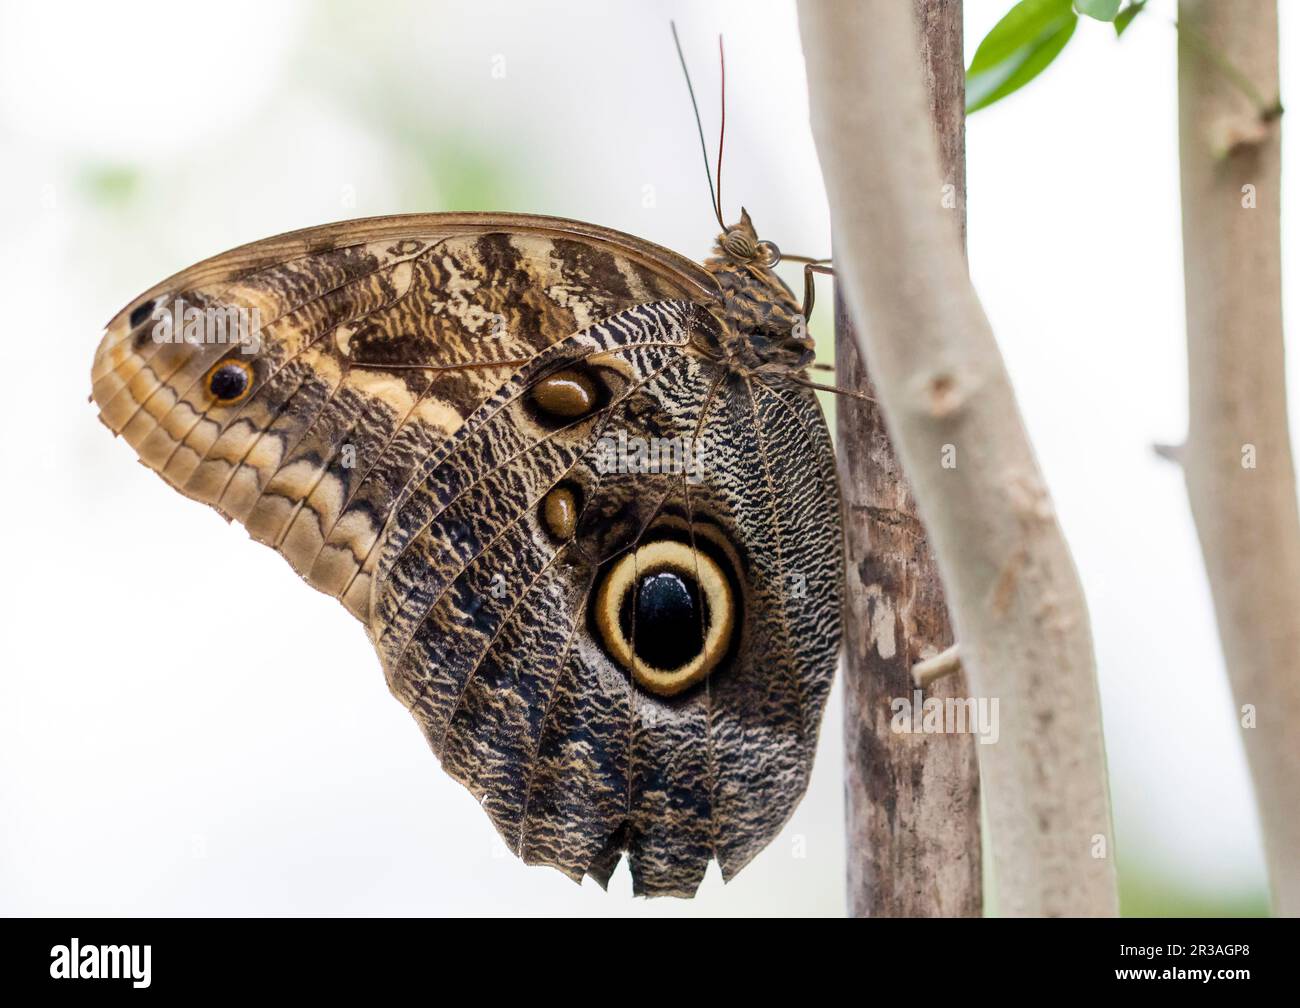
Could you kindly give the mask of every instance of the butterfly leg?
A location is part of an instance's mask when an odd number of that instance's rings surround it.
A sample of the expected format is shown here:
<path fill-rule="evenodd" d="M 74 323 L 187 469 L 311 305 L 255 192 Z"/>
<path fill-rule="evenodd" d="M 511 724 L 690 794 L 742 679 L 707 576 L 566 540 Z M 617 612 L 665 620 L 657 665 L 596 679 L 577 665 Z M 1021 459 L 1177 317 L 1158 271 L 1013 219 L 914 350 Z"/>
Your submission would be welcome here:
<path fill-rule="evenodd" d="M 809 319 L 815 302 L 815 273 L 834 277 L 835 273 L 833 266 L 827 261 L 816 261 L 805 264 L 804 269 L 804 297 L 802 312 L 805 320 Z"/>
<path fill-rule="evenodd" d="M 830 260 L 813 260 L 806 263 L 804 267 L 805 288 L 802 312 L 805 320 L 809 318 L 815 302 L 815 275 L 819 274 L 834 277 L 836 272 Z M 862 392 L 834 386 L 815 383 L 793 375 L 786 375 L 790 380 L 802 385 L 816 389 L 871 402 L 876 401 Z M 812 368 L 819 370 L 834 371 L 833 365 L 813 364 Z"/>

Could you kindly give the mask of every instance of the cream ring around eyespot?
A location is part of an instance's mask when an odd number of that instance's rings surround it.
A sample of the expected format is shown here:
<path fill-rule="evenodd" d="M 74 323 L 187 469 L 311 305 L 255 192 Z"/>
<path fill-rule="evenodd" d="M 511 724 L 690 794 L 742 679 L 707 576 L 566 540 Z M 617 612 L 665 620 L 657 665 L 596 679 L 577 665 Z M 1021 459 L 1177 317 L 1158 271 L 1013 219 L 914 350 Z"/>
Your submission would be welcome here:
<path fill-rule="evenodd" d="M 596 597 L 595 618 L 601 636 L 613 657 L 632 674 L 637 683 L 650 692 L 665 697 L 677 694 L 707 677 L 727 653 L 735 621 L 735 605 L 731 585 L 723 571 L 710 556 L 681 542 L 665 539 L 648 544 L 620 558 L 604 579 Z M 708 621 L 701 649 L 693 659 L 676 669 L 666 670 L 651 666 L 636 655 L 621 628 L 620 611 L 624 599 L 637 578 L 663 571 L 671 571 L 688 578 L 698 586 L 708 610 Z"/>

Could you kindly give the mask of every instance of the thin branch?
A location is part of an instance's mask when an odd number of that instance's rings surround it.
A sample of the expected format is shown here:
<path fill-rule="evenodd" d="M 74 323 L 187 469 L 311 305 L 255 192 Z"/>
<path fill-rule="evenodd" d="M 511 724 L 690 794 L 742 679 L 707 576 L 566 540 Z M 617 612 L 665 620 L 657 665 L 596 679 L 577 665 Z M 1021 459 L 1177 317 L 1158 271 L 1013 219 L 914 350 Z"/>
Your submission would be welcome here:
<path fill-rule="evenodd" d="M 916 663 L 912 669 L 913 680 L 918 688 L 927 689 L 942 678 L 955 674 L 962 668 L 958 647 L 954 644 L 938 654 Z"/>
<path fill-rule="evenodd" d="M 1179 465 L 1183 464 L 1185 456 L 1186 448 L 1185 444 L 1173 444 L 1157 443 L 1152 446 L 1153 451 L 1158 457 Z"/>

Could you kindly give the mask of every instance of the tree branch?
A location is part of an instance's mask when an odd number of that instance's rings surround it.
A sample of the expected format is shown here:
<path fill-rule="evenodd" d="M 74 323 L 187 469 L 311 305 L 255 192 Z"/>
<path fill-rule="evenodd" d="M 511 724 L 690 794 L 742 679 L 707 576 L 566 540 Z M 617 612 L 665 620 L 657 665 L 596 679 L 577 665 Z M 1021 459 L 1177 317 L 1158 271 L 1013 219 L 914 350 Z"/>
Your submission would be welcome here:
<path fill-rule="evenodd" d="M 1205 560 L 1221 640 L 1259 806 L 1276 913 L 1300 916 L 1300 520 L 1287 418 L 1281 298 L 1280 215 L 1280 122 L 1275 122 L 1253 142 L 1222 146 L 1220 123 L 1252 117 L 1254 110 L 1239 86 L 1213 69 L 1207 50 L 1252 73 L 1254 93 L 1278 94 L 1277 8 L 1273 0 L 1252 0 L 1231 5 L 1181 0 L 1179 14 L 1180 157 L 1189 374 L 1189 432 L 1182 458 L 1192 511 Z M 1186 45 L 1187 27 L 1205 44 Z"/>
<path fill-rule="evenodd" d="M 943 185 L 918 59 L 911 5 L 889 0 L 799 0 L 799 16 L 809 79 L 811 115 L 835 229 L 837 274 L 856 323 L 859 351 L 872 372 L 876 392 L 936 552 L 962 649 L 963 665 L 978 695 L 1000 701 L 999 742 L 978 747 L 1001 910 L 1010 915 L 1108 915 L 1116 912 L 1110 817 L 1092 645 L 1081 587 L 1027 438 L 996 343 L 967 276 L 955 219 L 941 199 Z"/>
<path fill-rule="evenodd" d="M 979 916 L 983 910 L 979 772 L 973 735 L 894 732 L 894 698 L 914 698 L 913 667 L 921 658 L 946 648 L 954 639 L 938 568 L 877 403 L 841 400 L 837 408 L 837 440 L 846 516 L 847 580 L 844 680 L 848 906 L 853 916 Z M 946 179 L 952 186 L 950 214 L 964 222 L 964 75 L 960 0 L 915 0 L 929 109 L 941 147 Z M 836 290 L 837 374 L 849 387 L 870 388 L 842 298 Z M 965 679 L 959 675 L 929 689 L 940 700 L 970 695 Z"/>

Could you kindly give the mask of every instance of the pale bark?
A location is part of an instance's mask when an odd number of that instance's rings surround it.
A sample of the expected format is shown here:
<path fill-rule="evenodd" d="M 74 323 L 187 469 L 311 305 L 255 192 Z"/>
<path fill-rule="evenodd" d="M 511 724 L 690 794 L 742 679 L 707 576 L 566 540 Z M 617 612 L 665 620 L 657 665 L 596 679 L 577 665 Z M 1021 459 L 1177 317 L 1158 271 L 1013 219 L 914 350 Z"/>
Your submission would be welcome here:
<path fill-rule="evenodd" d="M 1259 808 L 1276 913 L 1300 916 L 1300 523 L 1286 405 L 1280 271 L 1280 137 L 1275 112 L 1257 102 L 1278 94 L 1277 8 L 1273 0 L 1252 0 L 1232 4 L 1182 1 L 1179 8 L 1180 155 L 1189 377 L 1189 435 L 1180 455 L 1206 566 L 1230 682 L 1238 708 L 1252 707 L 1254 722 L 1237 710 Z M 1252 99 L 1223 67 L 1225 62 L 1246 77 L 1257 94 Z"/>
<path fill-rule="evenodd" d="M 979 916 L 982 912 L 981 829 L 976 745 L 973 735 L 893 732 L 893 698 L 914 699 L 913 666 L 951 645 L 952 631 L 937 565 L 877 403 L 846 398 L 837 405 L 837 426 L 846 522 L 847 574 L 845 681 L 845 765 L 848 909 L 853 916 Z M 939 144 L 945 179 L 953 185 L 953 216 L 964 225 L 964 79 L 961 0 L 915 0 L 929 112 Z M 840 383 L 870 389 L 842 301 L 837 295 L 837 370 Z M 942 700 L 970 695 L 964 677 L 957 673 L 941 683 L 922 683 L 926 696 Z"/>
<path fill-rule="evenodd" d="M 812 125 L 826 182 L 835 237 L 836 271 L 855 321 L 859 345 L 938 558 L 961 648 L 962 663 L 977 696 L 998 700 L 1000 738 L 978 748 L 1000 911 L 1012 915 L 1108 915 L 1117 912 L 1111 826 L 1092 644 L 1082 590 L 1021 420 L 996 343 L 969 281 L 953 212 L 942 205 L 943 182 L 927 107 L 911 5 L 891 0 L 800 0 L 799 15 L 808 73 Z"/>

